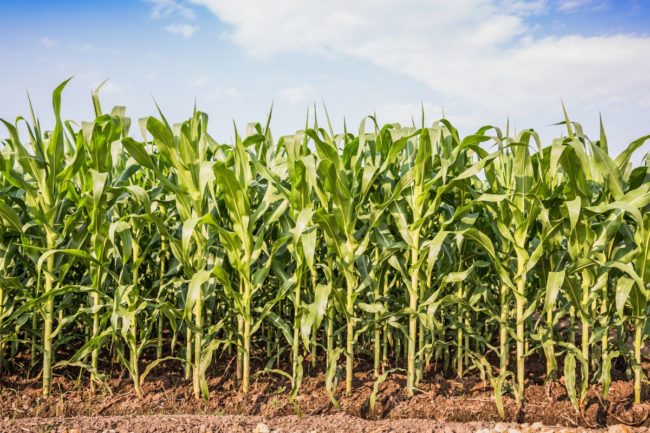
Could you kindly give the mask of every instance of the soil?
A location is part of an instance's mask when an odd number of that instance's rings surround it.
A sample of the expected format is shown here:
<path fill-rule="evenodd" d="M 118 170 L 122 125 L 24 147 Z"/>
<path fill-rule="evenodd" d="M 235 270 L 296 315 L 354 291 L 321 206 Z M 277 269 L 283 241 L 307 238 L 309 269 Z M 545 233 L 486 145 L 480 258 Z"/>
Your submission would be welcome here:
<path fill-rule="evenodd" d="M 22 379 L 22 375 L 6 375 L 0 378 L 0 432 L 139 432 L 191 432 L 254 431 L 259 422 L 263 426 L 259 433 L 274 431 L 399 432 L 463 432 L 484 429 L 488 431 L 563 431 L 612 428 L 618 433 L 632 431 L 631 427 L 650 432 L 650 402 L 644 392 L 642 405 L 632 405 L 633 389 L 632 382 L 613 374 L 608 406 L 600 399 L 600 387 L 592 386 L 581 411 L 577 412 L 573 407 L 561 379 L 546 385 L 541 381 L 534 368 L 530 368 L 525 407 L 521 411 L 512 397 L 504 395 L 504 419 L 499 416 L 490 384 L 472 376 L 462 379 L 444 377 L 433 372 L 425 375 L 415 396 L 409 399 L 405 392 L 406 377 L 401 374 L 392 374 L 379 386 L 374 407 L 369 405 L 374 383 L 372 372 L 355 374 L 354 393 L 348 397 L 343 395 L 344 388 L 342 383 L 335 392 L 340 408 L 331 402 L 324 388 L 325 379 L 322 373 L 311 375 L 307 372 L 297 397 L 291 402 L 289 395 L 291 387 L 289 381 L 281 375 L 263 374 L 254 376 L 249 394 L 239 393 L 239 385 L 228 368 L 213 372 L 209 381 L 210 397 L 207 401 L 193 399 L 191 381 L 184 380 L 182 369 L 162 364 L 147 377 L 143 387 L 144 396 L 137 399 L 130 380 L 124 373 L 108 380 L 106 389 L 100 388 L 93 395 L 86 380 L 77 380 L 70 370 L 54 378 L 52 395 L 48 400 L 41 397 L 40 378 Z M 511 425 L 495 423 L 521 423 L 515 428 Z M 556 426 L 554 430 L 543 426 Z"/>
<path fill-rule="evenodd" d="M 616 433 L 647 432 L 648 428 L 633 428 L 623 425 L 617 425 L 605 430 L 574 428 L 547 427 L 539 424 L 478 423 L 450 423 L 421 419 L 390 419 L 371 421 L 341 413 L 336 415 L 311 416 L 299 417 L 295 415 L 278 417 L 269 419 L 258 416 L 240 416 L 230 415 L 220 416 L 198 415 L 162 415 L 144 416 L 57 418 L 37 419 L 31 418 L 6 421 L 0 421 L 1 432 L 12 433 L 34 432 L 71 433 L 124 433 L 128 432 L 141 433 L 168 432 L 189 433 L 273 433 L 324 433 L 328 432 L 343 433 L 390 433 L 471 433 L 559 433 L 600 432 Z"/>
<path fill-rule="evenodd" d="M 288 397 L 287 384 L 272 377 L 259 377 L 254 383 L 249 394 L 245 396 L 238 392 L 237 382 L 230 380 L 211 382 L 211 395 L 208 401 L 197 401 L 193 399 L 191 384 L 178 377 L 171 376 L 150 378 L 145 385 L 143 398 L 137 399 L 127 378 L 111 382 L 112 394 L 105 391 L 92 395 L 88 388 L 74 381 L 56 378 L 53 397 L 45 401 L 41 396 L 37 381 L 4 380 L 0 401 L 0 431 L 22 431 L 15 428 L 36 425 L 33 417 L 54 419 L 43 421 L 38 425 L 55 427 L 81 425 L 83 431 L 101 431 L 125 427 L 127 431 L 168 431 L 164 425 L 174 426 L 175 418 L 168 415 L 248 415 L 244 418 L 222 416 L 209 418 L 181 417 L 187 432 L 207 422 L 213 431 L 239 431 L 234 428 L 239 425 L 249 432 L 262 418 L 281 428 L 290 428 L 296 422 L 296 427 L 318 431 L 335 431 L 334 425 L 349 424 L 344 431 L 407 431 L 405 426 L 416 426 L 414 431 L 431 431 L 439 424 L 428 422 L 412 424 L 414 418 L 433 420 L 440 422 L 501 422 L 491 390 L 484 382 L 470 379 L 463 381 L 440 378 L 434 382 L 421 385 L 419 393 L 410 399 L 404 394 L 405 378 L 398 376 L 391 377 L 380 386 L 373 411 L 370 407 L 369 400 L 374 382 L 366 375 L 357 375 L 354 393 L 349 398 L 338 395 L 340 410 L 333 406 L 323 388 L 324 377 L 309 377 L 303 383 L 300 395 L 292 402 Z M 526 407 L 518 412 L 516 402 L 510 397 L 504 396 L 505 422 L 536 423 L 553 426 L 596 427 L 619 424 L 649 426 L 650 403 L 644 403 L 636 407 L 631 404 L 632 386 L 629 382 L 617 381 L 612 383 L 609 408 L 605 408 L 598 396 L 598 389 L 591 389 L 583 411 L 579 413 L 574 410 L 563 386 L 557 382 L 548 386 L 531 384 L 526 387 Z M 152 418 L 162 426 L 157 430 L 146 430 L 148 415 L 163 415 Z M 363 421 L 380 419 L 392 421 L 374 424 Z M 114 417 L 135 415 L 140 417 L 124 419 Z M 96 419 L 102 419 L 100 428 L 94 425 Z M 74 420 L 61 419 L 72 417 L 90 417 Z"/>

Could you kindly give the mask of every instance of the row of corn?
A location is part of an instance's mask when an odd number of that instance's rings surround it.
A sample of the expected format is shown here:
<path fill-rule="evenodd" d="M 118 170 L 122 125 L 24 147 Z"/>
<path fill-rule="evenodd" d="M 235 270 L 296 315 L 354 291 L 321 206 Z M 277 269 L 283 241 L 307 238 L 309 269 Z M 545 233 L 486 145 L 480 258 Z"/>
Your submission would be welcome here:
<path fill-rule="evenodd" d="M 614 366 L 634 381 L 635 401 L 640 402 L 643 379 L 642 352 L 646 335 L 650 273 L 650 157 L 636 167 L 630 161 L 649 136 L 633 142 L 616 157 L 610 156 L 603 127 L 594 142 L 565 114 L 566 135 L 544 146 L 533 129 L 514 134 L 489 125 L 463 138 L 447 119 L 421 126 L 380 125 L 373 116 L 365 119 L 356 131 L 333 132 L 326 111 L 320 124 L 315 115 L 295 134 L 273 139 L 268 121 L 234 133 L 233 144 L 219 144 L 208 134 L 208 116 L 196 110 L 186 122 L 171 125 L 161 113 L 132 125 L 122 106 L 104 113 L 96 90 L 92 96 L 96 119 L 78 124 L 60 118 L 61 95 L 66 81 L 53 92 L 54 130 L 44 131 L 30 106 L 31 116 L 4 123 L 0 155 L 0 373 L 40 374 L 45 397 L 51 393 L 52 374 L 79 371 L 94 389 L 108 384 L 108 360 L 115 361 L 128 373 L 138 396 L 149 373 L 178 364 L 192 383 L 196 398 L 209 397 L 208 378 L 232 356 L 242 392 L 247 393 L 257 373 L 280 374 L 290 383 L 292 398 L 299 393 L 304 373 L 325 372 L 325 389 L 336 406 L 340 386 L 350 395 L 358 360 L 370 361 L 377 384 L 391 374 L 405 373 L 407 395 L 412 395 L 431 371 L 455 376 L 479 375 L 493 386 L 498 410 L 503 411 L 503 394 L 512 394 L 521 405 L 525 402 L 526 362 L 546 362 L 546 374 L 538 380 L 563 380 L 573 404 L 579 409 L 591 385 L 597 385 L 606 400 Z"/>

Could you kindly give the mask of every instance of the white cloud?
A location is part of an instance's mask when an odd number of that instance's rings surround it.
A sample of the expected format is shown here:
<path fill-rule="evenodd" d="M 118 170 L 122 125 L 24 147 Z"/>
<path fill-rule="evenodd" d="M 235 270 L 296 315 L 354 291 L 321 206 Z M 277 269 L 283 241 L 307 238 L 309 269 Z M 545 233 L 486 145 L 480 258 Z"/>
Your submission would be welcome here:
<path fill-rule="evenodd" d="M 574 12 L 578 10 L 583 9 L 595 10 L 602 9 L 607 7 L 607 2 L 602 0 L 558 0 L 558 10 L 565 12 Z"/>
<path fill-rule="evenodd" d="M 262 57 L 285 51 L 301 51 L 352 54 L 356 51 L 369 49 L 369 43 L 382 44 L 392 40 L 403 51 L 412 53 L 423 45 L 429 47 L 428 51 L 433 52 L 449 43 L 469 43 L 465 39 L 466 34 L 475 39 L 488 29 L 492 29 L 492 34 L 497 40 L 488 39 L 480 40 L 480 45 L 489 45 L 495 42 L 502 42 L 504 37 L 512 37 L 523 33 L 527 28 L 521 17 L 526 11 L 541 9 L 545 3 L 539 1 L 509 0 L 459 0 L 452 2 L 441 0 L 426 1 L 418 0 L 408 0 L 401 2 L 390 0 L 362 0 L 351 2 L 344 0 L 309 0 L 298 2 L 294 0 L 280 0 L 272 2 L 261 0 L 192 0 L 198 4 L 205 5 L 223 21 L 232 26 L 231 39 L 245 48 L 250 54 Z"/>
<path fill-rule="evenodd" d="M 520 14 L 524 15 L 531 14 L 538 14 L 543 12 L 547 10 L 547 0 L 501 0 L 501 6 L 505 9 L 511 12 Z"/>
<path fill-rule="evenodd" d="M 183 38 L 189 38 L 193 36 L 199 28 L 199 26 L 186 24 L 174 23 L 176 24 L 171 24 L 165 27 L 165 30 L 173 34 L 181 35 Z"/>
<path fill-rule="evenodd" d="M 362 60 L 391 71 L 403 74 L 427 85 L 440 99 L 436 103 L 471 118 L 483 116 L 484 121 L 504 121 L 508 115 L 520 124 L 542 126 L 561 119 L 560 98 L 565 99 L 572 114 L 597 117 L 598 112 L 623 106 L 643 89 L 650 88 L 650 56 L 650 37 L 628 34 L 597 36 L 568 35 L 559 37 L 538 37 L 535 16 L 559 4 L 528 0 L 429 0 L 357 0 L 274 0 L 192 0 L 197 4 L 204 5 L 230 27 L 227 37 L 253 57 L 266 58 L 282 53 L 296 52 Z M 305 98 L 310 89 L 299 87 L 282 90 L 282 97 L 295 103 Z M 588 6 L 585 0 L 567 0 L 562 7 L 566 10 Z M 592 8 L 598 2 L 587 0 Z"/>
<path fill-rule="evenodd" d="M 41 46 L 42 45 L 46 47 L 49 48 L 56 46 L 59 42 L 58 40 L 45 36 L 40 39 Z"/>
<path fill-rule="evenodd" d="M 151 10 L 150 17 L 155 20 L 163 18 L 167 18 L 177 14 L 187 19 L 195 19 L 195 15 L 192 9 L 185 6 L 179 2 L 174 0 L 145 0 L 145 2 L 151 4 Z"/>
<path fill-rule="evenodd" d="M 287 101 L 291 104 L 297 104 L 306 101 L 308 96 L 312 93 L 312 86 L 306 84 L 302 85 L 284 88 L 280 90 L 280 96 L 282 99 Z"/>

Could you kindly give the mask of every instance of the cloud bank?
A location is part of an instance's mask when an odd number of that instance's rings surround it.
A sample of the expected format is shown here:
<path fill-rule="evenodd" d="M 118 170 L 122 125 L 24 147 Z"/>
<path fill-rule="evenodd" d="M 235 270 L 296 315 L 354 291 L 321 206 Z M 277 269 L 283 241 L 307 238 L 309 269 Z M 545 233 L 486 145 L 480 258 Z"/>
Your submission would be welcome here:
<path fill-rule="evenodd" d="M 204 6 L 230 27 L 225 36 L 255 58 L 267 58 L 284 53 L 302 53 L 344 59 L 361 59 L 382 68 L 402 74 L 425 84 L 436 93 L 444 104 L 461 108 L 466 115 L 489 113 L 526 120 L 557 120 L 560 116 L 560 99 L 567 101 L 573 112 L 594 114 L 602 110 L 616 111 L 625 103 L 646 104 L 637 98 L 641 89 L 650 89 L 650 36 L 634 34 L 611 34 L 599 36 L 572 34 L 552 36 L 542 30 L 536 17 L 549 11 L 575 13 L 584 8 L 605 7 L 602 1 L 580 0 L 557 1 L 491 0 L 406 0 L 402 1 L 384 0 L 273 0 L 191 0 L 196 4 Z"/>

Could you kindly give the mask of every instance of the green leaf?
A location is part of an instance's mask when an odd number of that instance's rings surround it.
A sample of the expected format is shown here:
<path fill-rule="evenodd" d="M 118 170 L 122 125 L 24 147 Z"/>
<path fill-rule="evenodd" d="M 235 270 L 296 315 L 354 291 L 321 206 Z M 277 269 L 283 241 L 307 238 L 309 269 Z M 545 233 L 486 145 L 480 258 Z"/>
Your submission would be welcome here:
<path fill-rule="evenodd" d="M 543 312 L 547 313 L 552 310 L 555 306 L 556 300 L 560 290 L 564 282 L 565 275 L 565 271 L 564 270 L 556 272 L 553 271 L 548 273 L 547 277 L 544 307 Z"/>

